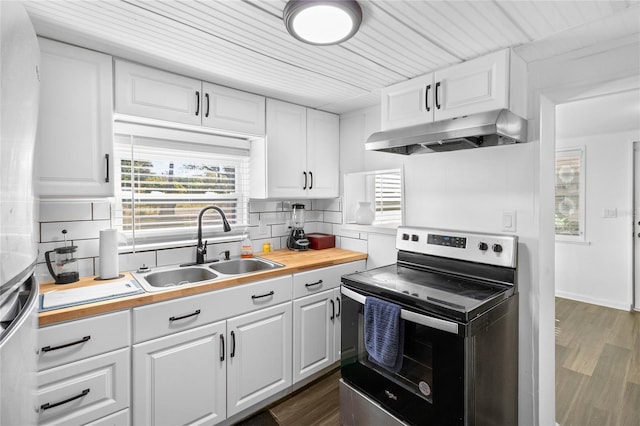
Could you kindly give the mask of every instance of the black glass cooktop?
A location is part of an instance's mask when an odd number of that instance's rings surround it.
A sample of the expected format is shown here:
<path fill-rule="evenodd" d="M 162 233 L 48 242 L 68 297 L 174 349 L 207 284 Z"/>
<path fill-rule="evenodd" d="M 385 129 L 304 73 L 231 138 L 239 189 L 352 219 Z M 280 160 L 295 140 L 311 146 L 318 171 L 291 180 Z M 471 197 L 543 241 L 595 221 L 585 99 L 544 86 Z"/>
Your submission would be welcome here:
<path fill-rule="evenodd" d="M 419 307 L 429 310 L 433 310 L 461 320 L 468 320 L 469 316 L 475 315 L 491 306 L 501 300 L 513 294 L 513 286 L 497 284 L 445 274 L 416 269 L 395 264 L 349 275 L 343 277 L 343 282 L 360 284 L 356 286 L 390 299 L 397 298 L 408 300 L 413 299 Z M 451 315 L 445 314 L 451 311 Z"/>

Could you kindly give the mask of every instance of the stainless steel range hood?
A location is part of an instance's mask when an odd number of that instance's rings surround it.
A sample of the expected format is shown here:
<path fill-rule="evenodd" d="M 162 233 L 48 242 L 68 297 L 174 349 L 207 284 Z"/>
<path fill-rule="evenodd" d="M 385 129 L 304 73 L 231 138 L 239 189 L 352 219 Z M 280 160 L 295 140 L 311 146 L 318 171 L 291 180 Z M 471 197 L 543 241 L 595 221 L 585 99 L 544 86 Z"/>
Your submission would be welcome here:
<path fill-rule="evenodd" d="M 365 144 L 367 150 L 387 152 L 408 155 L 425 153 L 449 151 L 526 142 L 527 132 L 527 121 L 506 109 L 500 109 L 441 121 L 374 133 L 370 136 Z"/>

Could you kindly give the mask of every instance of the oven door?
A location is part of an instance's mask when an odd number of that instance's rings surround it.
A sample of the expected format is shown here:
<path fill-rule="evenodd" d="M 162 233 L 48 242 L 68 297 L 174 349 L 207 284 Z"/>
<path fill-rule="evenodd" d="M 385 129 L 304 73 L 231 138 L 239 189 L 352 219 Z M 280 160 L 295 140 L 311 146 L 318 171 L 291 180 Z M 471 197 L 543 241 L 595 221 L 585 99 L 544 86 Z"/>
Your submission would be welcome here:
<path fill-rule="evenodd" d="M 344 381 L 365 394 L 401 420 L 410 424 L 423 425 L 456 425 L 464 423 L 465 394 L 464 390 L 465 356 L 464 327 L 458 323 L 437 318 L 413 310 L 394 300 L 385 299 L 401 306 L 404 330 L 403 363 L 399 372 L 394 373 L 369 361 L 364 342 L 364 303 L 368 294 L 362 290 L 343 285 L 341 289 L 342 295 L 341 374 Z"/>

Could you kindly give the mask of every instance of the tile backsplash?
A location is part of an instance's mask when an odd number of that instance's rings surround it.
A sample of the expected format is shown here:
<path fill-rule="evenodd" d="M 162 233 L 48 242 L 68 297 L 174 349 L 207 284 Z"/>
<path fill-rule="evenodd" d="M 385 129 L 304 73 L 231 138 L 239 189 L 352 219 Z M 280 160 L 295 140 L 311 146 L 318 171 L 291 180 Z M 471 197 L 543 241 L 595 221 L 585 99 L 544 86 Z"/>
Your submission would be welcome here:
<path fill-rule="evenodd" d="M 52 281 L 45 264 L 44 252 L 63 245 L 63 237 L 62 230 L 67 230 L 67 241 L 78 247 L 78 268 L 81 277 L 99 274 L 99 231 L 112 227 L 110 199 L 71 201 L 42 200 L 40 204 L 39 233 L 39 253 L 36 274 L 41 282 Z M 286 247 L 286 239 L 289 234 L 289 224 L 291 216 L 291 204 L 298 202 L 305 205 L 305 231 L 336 234 L 336 246 L 359 251 L 367 252 L 367 234 L 342 230 L 341 199 L 329 200 L 301 200 L 281 201 L 261 200 L 251 201 L 249 208 L 249 225 L 248 230 L 255 252 L 261 252 L 263 242 L 270 242 L 274 250 Z M 162 266 L 194 261 L 196 240 L 172 246 L 165 245 L 142 250 L 133 250 L 122 247 L 119 251 L 119 267 L 121 272 L 134 270 L 143 264 L 150 266 Z M 208 243 L 208 253 L 210 258 L 228 249 L 232 256 L 238 256 L 240 252 L 240 241 L 235 242 Z"/>

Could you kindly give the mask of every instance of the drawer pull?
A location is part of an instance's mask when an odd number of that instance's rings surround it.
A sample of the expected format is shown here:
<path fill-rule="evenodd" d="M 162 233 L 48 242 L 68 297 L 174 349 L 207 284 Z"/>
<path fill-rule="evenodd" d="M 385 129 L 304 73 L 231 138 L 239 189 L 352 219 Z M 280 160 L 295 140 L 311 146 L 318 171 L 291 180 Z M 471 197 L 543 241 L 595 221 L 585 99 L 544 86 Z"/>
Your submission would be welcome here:
<path fill-rule="evenodd" d="M 306 282 L 305 287 L 308 287 L 307 288 L 322 284 L 323 282 L 323 280 L 321 279 L 316 282 L 312 283 L 307 283 Z"/>
<path fill-rule="evenodd" d="M 193 313 L 182 316 L 177 317 L 173 316 L 169 318 L 170 323 L 171 322 L 184 319 L 198 315 L 202 312 L 199 309 L 194 312 Z"/>
<path fill-rule="evenodd" d="M 75 396 L 74 396 L 62 401 L 54 403 L 47 403 L 43 404 L 40 406 L 40 410 L 43 411 L 49 409 L 68 403 L 85 396 L 90 393 L 90 389 L 84 389 L 81 393 Z"/>
<path fill-rule="evenodd" d="M 58 346 L 50 347 L 52 346 L 46 346 L 41 348 L 41 352 L 47 352 L 65 348 L 68 347 L 86 342 L 90 340 L 91 336 L 84 336 L 83 338 L 77 341 L 62 345 Z"/>
<path fill-rule="evenodd" d="M 271 292 L 260 295 L 253 295 L 251 296 L 253 300 L 267 297 L 272 296 L 274 295 L 274 291 L 269 291 Z"/>

